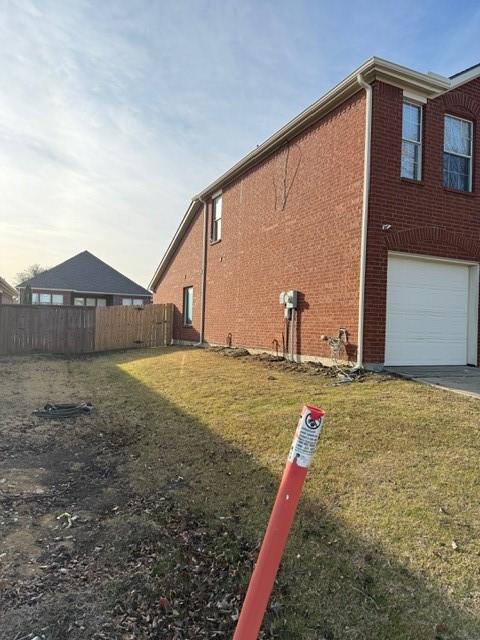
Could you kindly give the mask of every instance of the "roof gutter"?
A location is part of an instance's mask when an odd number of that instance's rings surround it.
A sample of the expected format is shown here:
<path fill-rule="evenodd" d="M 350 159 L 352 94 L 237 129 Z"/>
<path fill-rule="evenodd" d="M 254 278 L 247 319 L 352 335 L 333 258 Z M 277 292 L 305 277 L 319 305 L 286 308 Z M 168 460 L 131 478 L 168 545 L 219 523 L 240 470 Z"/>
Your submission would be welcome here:
<path fill-rule="evenodd" d="M 357 336 L 357 356 L 356 367 L 359 368 L 363 367 L 364 352 L 364 328 L 365 306 L 365 287 L 366 265 L 368 220 L 369 195 L 370 191 L 371 157 L 372 110 L 372 88 L 370 84 L 365 81 L 361 73 L 357 75 L 357 83 L 366 91 L 365 126 L 364 166 L 362 212 L 361 233 L 360 256 L 359 295 L 358 323 Z"/>

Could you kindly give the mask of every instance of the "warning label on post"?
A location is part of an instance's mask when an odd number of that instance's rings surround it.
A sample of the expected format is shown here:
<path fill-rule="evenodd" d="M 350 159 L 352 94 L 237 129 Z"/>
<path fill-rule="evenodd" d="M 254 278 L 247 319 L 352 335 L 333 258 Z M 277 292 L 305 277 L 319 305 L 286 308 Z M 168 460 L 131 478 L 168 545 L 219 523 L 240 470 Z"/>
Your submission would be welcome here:
<path fill-rule="evenodd" d="M 298 466 L 305 467 L 309 467 L 323 426 L 323 415 L 317 419 L 314 419 L 308 407 L 304 407 L 297 428 L 292 444 L 288 459 L 291 463 L 295 461 Z"/>

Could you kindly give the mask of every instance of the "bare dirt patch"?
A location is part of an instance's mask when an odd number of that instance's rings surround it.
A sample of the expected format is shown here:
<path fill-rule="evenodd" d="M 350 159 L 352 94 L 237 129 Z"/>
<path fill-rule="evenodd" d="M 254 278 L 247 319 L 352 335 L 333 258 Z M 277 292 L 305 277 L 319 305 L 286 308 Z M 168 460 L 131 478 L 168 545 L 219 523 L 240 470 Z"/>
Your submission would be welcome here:
<path fill-rule="evenodd" d="M 85 362 L 38 357 L 1 360 L 2 424 L 0 434 L 2 461 L 0 468 L 0 618 L 0 639 L 13 640 L 34 638 L 57 639 L 123 639 L 162 638 L 176 640 L 191 638 L 224 638 L 230 635 L 239 608 L 241 576 L 248 573 L 254 550 L 241 536 L 220 523 L 212 529 L 177 503 L 174 493 L 182 488 L 182 481 L 173 476 L 163 491 L 136 491 L 126 469 L 133 455 L 131 446 L 141 435 L 122 424 L 121 414 L 104 414 L 101 407 L 91 416 L 73 419 L 44 421 L 29 414 L 47 400 L 89 400 L 96 391 L 84 373 Z"/>

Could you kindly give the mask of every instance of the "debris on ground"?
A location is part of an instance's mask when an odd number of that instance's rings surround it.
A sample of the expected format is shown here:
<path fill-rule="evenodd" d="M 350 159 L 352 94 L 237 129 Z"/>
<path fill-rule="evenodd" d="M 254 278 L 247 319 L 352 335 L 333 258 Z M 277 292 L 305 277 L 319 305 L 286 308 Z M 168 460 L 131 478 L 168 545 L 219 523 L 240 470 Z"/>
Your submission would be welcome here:
<path fill-rule="evenodd" d="M 336 361 L 332 366 L 327 366 L 319 362 L 312 361 L 304 362 L 297 362 L 267 352 L 251 353 L 245 348 L 240 348 L 216 346 L 212 346 L 207 349 L 226 357 L 241 358 L 262 363 L 270 367 L 284 371 L 323 377 L 328 378 L 332 378 L 332 385 L 349 384 L 355 382 L 362 382 L 373 378 L 378 382 L 390 379 L 390 375 L 374 373 L 352 365 L 344 365 Z M 269 379 L 275 379 L 270 376 Z"/>
<path fill-rule="evenodd" d="M 82 403 L 74 404 L 46 403 L 42 409 L 36 409 L 31 413 L 37 417 L 55 419 L 74 417 L 81 415 L 90 414 L 94 408 L 93 404 L 89 402 L 80 402 Z"/>

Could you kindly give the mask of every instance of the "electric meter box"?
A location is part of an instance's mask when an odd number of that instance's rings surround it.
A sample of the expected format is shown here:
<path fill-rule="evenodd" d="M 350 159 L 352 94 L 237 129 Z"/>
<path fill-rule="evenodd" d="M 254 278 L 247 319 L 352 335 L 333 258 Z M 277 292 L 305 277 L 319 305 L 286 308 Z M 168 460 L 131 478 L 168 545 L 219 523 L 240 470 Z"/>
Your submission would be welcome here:
<path fill-rule="evenodd" d="M 291 290 L 289 291 L 280 293 L 279 300 L 280 304 L 284 306 L 287 309 L 297 309 L 298 293 L 296 290 Z"/>

